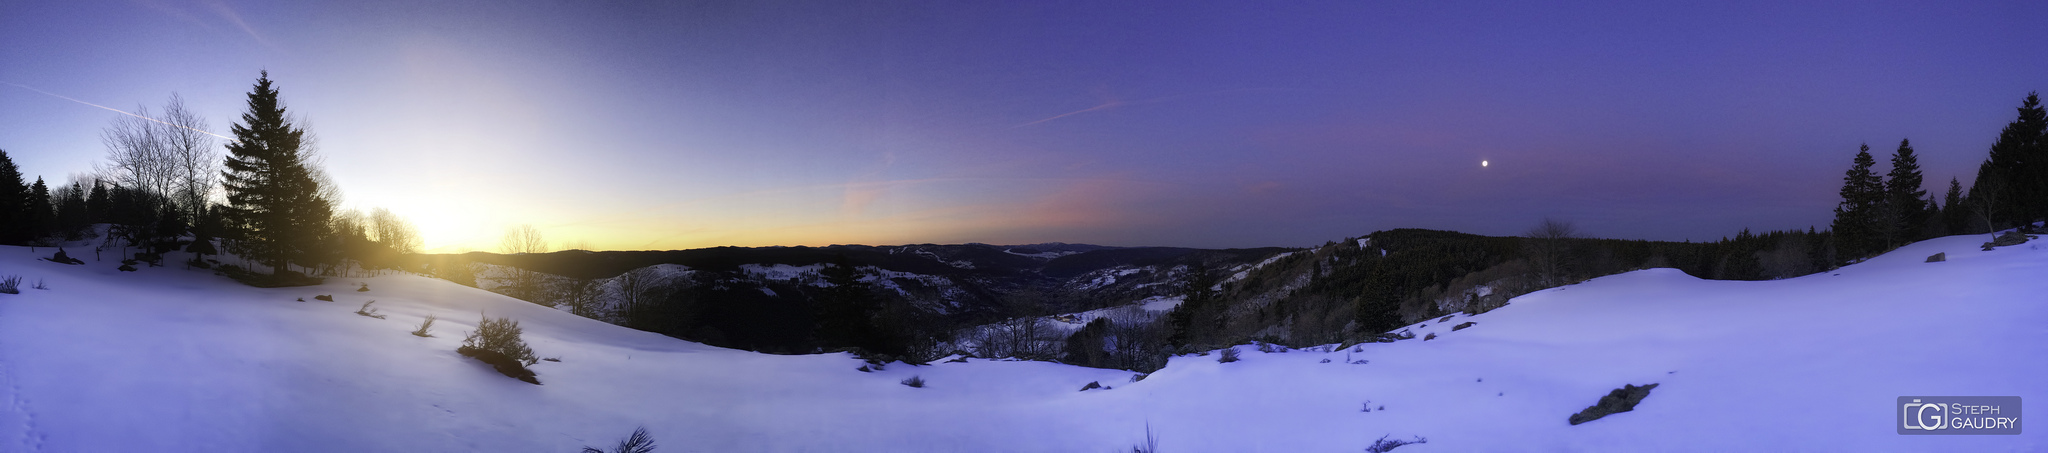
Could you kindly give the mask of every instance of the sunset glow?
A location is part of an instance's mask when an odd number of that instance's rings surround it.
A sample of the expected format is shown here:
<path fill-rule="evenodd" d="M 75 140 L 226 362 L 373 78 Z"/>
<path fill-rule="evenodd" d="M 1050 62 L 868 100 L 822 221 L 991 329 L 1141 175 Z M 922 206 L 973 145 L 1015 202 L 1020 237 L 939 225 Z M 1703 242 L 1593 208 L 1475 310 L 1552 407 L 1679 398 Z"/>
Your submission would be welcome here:
<path fill-rule="evenodd" d="M 756 3 L 719 9 L 669 3 L 599 11 L 576 5 L 508 5 L 483 11 L 454 5 L 84 2 L 45 5 L 0 16 L 0 39 L 37 44 L 0 48 L 0 79 L 36 89 L 0 85 L 0 141 L 29 174 L 59 180 L 90 167 L 105 153 L 97 135 L 118 107 L 156 104 L 177 92 L 223 134 L 257 70 L 271 71 L 291 112 L 303 117 L 348 208 L 386 207 L 418 224 L 431 251 L 490 250 L 508 225 L 533 224 L 557 245 L 579 241 L 604 249 L 924 242 L 1068 242 L 1215 247 L 1300 246 L 1387 228 L 1422 227 L 1508 235 L 1547 215 L 1574 218 L 1591 234 L 1676 240 L 1717 238 L 1742 228 L 1779 229 L 1825 225 L 1840 168 L 1858 144 L 1913 139 L 1931 181 L 1970 177 L 2014 99 L 2041 86 L 2042 61 L 2006 58 L 2043 12 L 2038 4 L 1795 6 L 1770 14 L 1743 14 L 1718 7 L 1628 4 L 1466 9 L 1440 5 L 1330 3 L 1255 11 L 1195 7 L 908 4 L 877 8 L 828 2 L 797 9 Z M 1482 180 L 1462 157 L 1481 153 Z"/>

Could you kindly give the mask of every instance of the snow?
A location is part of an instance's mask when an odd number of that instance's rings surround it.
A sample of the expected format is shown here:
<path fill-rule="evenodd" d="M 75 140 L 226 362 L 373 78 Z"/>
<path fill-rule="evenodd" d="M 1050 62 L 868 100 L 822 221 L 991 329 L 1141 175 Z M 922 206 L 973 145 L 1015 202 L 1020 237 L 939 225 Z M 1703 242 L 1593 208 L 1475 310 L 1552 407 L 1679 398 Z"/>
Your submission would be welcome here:
<path fill-rule="evenodd" d="M 1249 277 L 1249 273 L 1265 267 L 1295 254 L 1297 252 L 1283 252 L 1272 256 L 1257 263 L 1240 266 L 1234 274 L 1213 286 L 1211 290 L 1221 290 L 1223 284 L 1239 281 Z"/>
<path fill-rule="evenodd" d="M 980 360 L 857 372 L 861 362 L 845 354 L 784 356 L 715 348 L 614 326 L 472 288 L 412 275 L 332 279 L 317 287 L 258 289 L 177 265 L 117 273 L 111 260 L 72 267 L 36 260 L 26 247 L 0 247 L 0 274 L 24 277 L 21 295 L 0 295 L 0 451 L 456 451 L 559 452 L 611 443 L 645 425 L 666 451 L 1112 451 L 1140 443 L 1148 424 L 1169 451 L 1359 451 L 1382 435 L 1429 439 L 1397 451 L 2040 451 L 2048 448 L 2041 429 L 2014 436 L 1900 436 L 1894 432 L 1895 397 L 1909 395 L 2048 396 L 2048 302 L 2048 244 L 2032 243 L 1982 252 L 1982 235 L 1929 240 L 1835 272 L 1767 282 L 1703 281 L 1666 268 L 1639 271 L 1524 295 L 1494 312 L 1408 327 L 1438 339 L 1273 353 L 1239 345 L 1241 361 L 1220 365 L 1213 354 L 1182 356 L 1138 383 L 1131 372 L 1032 362 Z M 563 360 L 537 364 L 541 386 L 514 381 L 453 352 L 480 313 L 519 319 L 536 354 Z M 1573 427 L 1565 419 L 1622 384 L 1662 384 L 1634 410 Z M 407 335 L 428 314 L 439 315 L 432 339 Z M 371 298 L 388 320 L 351 313 Z M 897 383 L 915 374 L 930 383 L 920 390 Z M 1947 252 L 1948 262 L 1921 263 L 1935 252 Z M 1138 307 L 1171 306 L 1170 299 L 1153 299 Z M 1112 389 L 1077 391 L 1091 381 Z M 1386 410 L 1359 411 L 1367 401 Z"/>
<path fill-rule="evenodd" d="M 767 280 L 789 280 L 801 278 L 814 279 L 825 264 L 814 264 L 802 266 L 795 266 L 783 264 L 743 264 L 739 266 L 742 272 L 756 278 Z M 826 286 L 821 281 L 817 286 Z"/>

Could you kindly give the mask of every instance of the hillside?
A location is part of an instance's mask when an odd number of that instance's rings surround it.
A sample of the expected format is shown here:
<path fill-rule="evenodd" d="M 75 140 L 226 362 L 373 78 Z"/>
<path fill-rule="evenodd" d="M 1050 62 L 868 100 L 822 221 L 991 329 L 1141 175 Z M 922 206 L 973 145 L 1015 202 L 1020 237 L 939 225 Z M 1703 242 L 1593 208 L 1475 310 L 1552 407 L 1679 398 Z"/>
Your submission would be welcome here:
<path fill-rule="evenodd" d="M 1906 395 L 2048 396 L 2047 328 L 2047 249 L 2038 242 L 1979 252 L 1982 235 L 1929 240 L 1828 273 L 1768 282 L 1704 281 L 1665 268 L 1631 272 L 1521 296 L 1499 310 L 1406 327 L 1438 338 L 1267 353 L 1241 345 L 1242 361 L 1218 364 L 1215 354 L 1180 356 L 1138 383 L 1131 372 L 978 359 L 921 366 L 894 364 L 867 374 L 848 354 L 768 355 L 706 346 L 607 324 L 445 281 L 407 275 L 333 279 L 318 287 L 256 290 L 203 271 L 166 267 L 119 273 L 109 261 L 71 267 L 34 259 L 51 251 L 0 246 L 0 273 L 23 276 L 23 292 L 0 300 L 0 451 L 568 451 L 610 443 L 645 425 L 667 451 L 1112 451 L 1141 442 L 1149 424 L 1164 451 L 1359 451 L 1382 435 L 1429 440 L 1399 451 L 2040 451 L 2048 442 L 2038 430 L 2016 436 L 1901 436 L 1894 433 L 1895 397 Z M 514 381 L 453 352 L 480 313 L 517 318 L 538 355 L 562 359 L 537 365 L 541 386 Z M 1634 410 L 1573 427 L 1565 419 L 1622 384 L 1661 384 Z M 430 339 L 406 334 L 428 313 L 442 317 Z M 351 314 L 372 298 L 387 320 Z M 898 384 L 913 375 L 930 382 L 924 389 Z M 1923 263 L 1935 252 L 1946 252 L 1947 262 Z M 1113 388 L 1077 391 L 1091 381 Z"/>

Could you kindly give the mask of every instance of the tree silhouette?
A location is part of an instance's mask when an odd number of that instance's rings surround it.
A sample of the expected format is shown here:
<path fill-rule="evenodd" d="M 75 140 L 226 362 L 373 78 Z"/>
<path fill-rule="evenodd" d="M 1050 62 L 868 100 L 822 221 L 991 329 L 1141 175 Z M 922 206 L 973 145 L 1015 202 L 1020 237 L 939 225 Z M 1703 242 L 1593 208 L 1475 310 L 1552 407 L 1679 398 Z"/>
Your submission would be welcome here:
<path fill-rule="evenodd" d="M 304 152 L 305 132 L 289 120 L 265 71 L 259 78 L 247 101 L 248 111 L 243 114 L 242 122 L 230 126 L 236 141 L 227 145 L 229 153 L 222 182 L 230 204 L 223 211 L 224 223 L 236 241 L 235 252 L 271 266 L 275 276 L 286 276 L 290 262 L 305 262 L 316 253 L 333 211 L 329 201 L 321 196 L 321 188 L 308 165 Z"/>

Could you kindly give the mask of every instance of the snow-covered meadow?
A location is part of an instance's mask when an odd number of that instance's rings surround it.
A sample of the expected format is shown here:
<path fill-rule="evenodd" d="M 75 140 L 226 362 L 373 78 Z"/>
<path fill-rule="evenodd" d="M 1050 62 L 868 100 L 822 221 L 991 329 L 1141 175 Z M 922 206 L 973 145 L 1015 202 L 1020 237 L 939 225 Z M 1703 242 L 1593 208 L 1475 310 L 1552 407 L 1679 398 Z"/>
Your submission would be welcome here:
<path fill-rule="evenodd" d="M 1381 437 L 1429 440 L 1398 451 L 2048 451 L 2048 436 L 2037 429 L 2018 436 L 1903 436 L 1895 433 L 1895 398 L 1909 394 L 2048 397 L 2048 244 L 2039 242 L 1979 252 L 1983 236 L 1932 239 L 1829 273 L 1768 282 L 1704 281 L 1665 268 L 1633 272 L 1526 295 L 1493 312 L 1409 326 L 1418 338 L 1393 343 L 1272 352 L 1240 345 L 1241 361 L 1218 364 L 1216 354 L 1180 356 L 1138 383 L 1132 372 L 982 359 L 858 371 L 863 362 L 844 354 L 784 356 L 715 348 L 618 327 L 469 287 L 412 275 L 333 279 L 318 287 L 259 289 L 174 264 L 121 273 L 112 260 L 73 266 L 36 260 L 53 250 L 0 246 L 0 274 L 24 277 L 21 295 L 0 295 L 0 452 L 222 451 L 379 452 L 445 451 L 562 452 L 612 444 L 639 426 L 647 427 L 665 451 L 927 451 L 1126 452 L 1152 431 L 1167 452 L 1357 452 Z M 539 386 L 515 381 L 453 351 L 481 314 L 517 318 L 538 357 Z M 1565 419 L 1616 387 L 1660 383 L 1636 409 L 1574 427 Z M 429 314 L 439 316 L 431 339 L 408 335 Z M 353 314 L 368 299 L 387 319 Z M 899 383 L 915 375 L 928 382 L 922 389 Z M 1947 262 L 1922 262 L 1935 252 L 1947 252 Z M 1109 388 L 1080 391 L 1093 381 Z"/>

